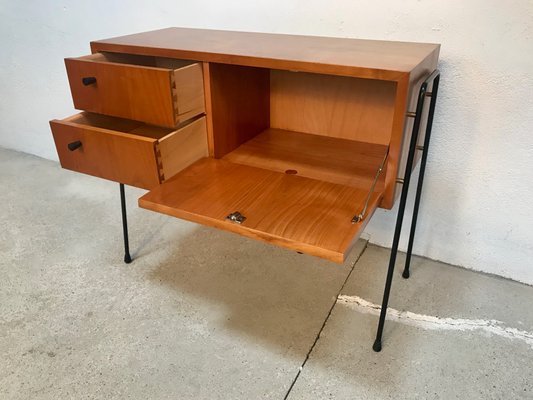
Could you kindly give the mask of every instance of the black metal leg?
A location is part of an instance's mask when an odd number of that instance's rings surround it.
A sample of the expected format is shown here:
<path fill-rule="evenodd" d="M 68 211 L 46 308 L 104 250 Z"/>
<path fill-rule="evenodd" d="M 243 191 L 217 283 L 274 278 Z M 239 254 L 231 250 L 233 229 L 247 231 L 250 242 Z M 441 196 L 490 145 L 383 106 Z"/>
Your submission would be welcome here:
<path fill-rule="evenodd" d="M 430 106 L 429 110 L 422 155 L 419 175 L 414 206 L 411 226 L 404 270 L 402 274 L 403 278 L 408 279 L 410 275 L 410 264 L 418 215 L 422 189 L 430 141 L 433 120 L 439 85 L 440 75 L 437 75 L 433 82 Z"/>
<path fill-rule="evenodd" d="M 125 195 L 124 184 L 120 183 L 121 208 L 122 214 L 123 231 L 124 243 L 124 252 L 125 250 L 124 261 L 126 263 L 131 263 L 132 259 L 130 255 L 129 248 L 128 229 L 127 225 L 126 202 Z"/>
<path fill-rule="evenodd" d="M 412 130 L 405 172 L 396 224 L 386 280 L 383 297 L 377 332 L 375 341 L 373 345 L 373 350 L 377 352 L 381 351 L 382 345 L 382 336 L 386 315 L 396 260 L 407 198 L 409 188 L 410 178 L 416 150 L 421 119 L 428 82 L 436 79 L 439 75 L 438 71 L 434 71 L 421 86 L 418 97 L 414 122 Z"/>

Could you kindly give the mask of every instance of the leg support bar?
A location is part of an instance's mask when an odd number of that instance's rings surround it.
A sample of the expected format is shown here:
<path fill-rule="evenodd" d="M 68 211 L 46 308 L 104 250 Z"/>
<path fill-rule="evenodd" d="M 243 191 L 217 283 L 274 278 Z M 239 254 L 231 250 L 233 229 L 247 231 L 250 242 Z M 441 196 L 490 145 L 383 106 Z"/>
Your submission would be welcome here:
<path fill-rule="evenodd" d="M 428 118 L 422 162 L 417 191 L 417 199 L 415 202 L 415 209 L 413 219 L 415 225 L 420 199 L 420 195 L 427 156 L 429 140 L 435 107 L 440 74 L 437 69 L 422 83 L 419 92 L 409 148 L 398 213 L 391 252 L 383 297 L 377 332 L 375 341 L 373 345 L 373 350 L 377 352 L 381 351 L 382 345 L 382 336 L 386 315 L 396 260 L 408 193 L 411 173 L 417 148 L 418 138 L 424 107 L 424 101 L 429 84 L 433 83 L 430 107 Z M 410 247 L 412 251 L 412 241 L 414 238 L 414 224 L 411 229 L 410 242 Z M 406 264 L 408 277 L 409 271 L 408 264 Z"/>
<path fill-rule="evenodd" d="M 124 261 L 126 263 L 131 263 L 132 261 L 129 250 L 129 245 L 128 232 L 127 221 L 126 204 L 124 184 L 120 183 L 121 210 L 122 212 L 123 235 L 124 241 L 124 252 L 125 250 Z"/>

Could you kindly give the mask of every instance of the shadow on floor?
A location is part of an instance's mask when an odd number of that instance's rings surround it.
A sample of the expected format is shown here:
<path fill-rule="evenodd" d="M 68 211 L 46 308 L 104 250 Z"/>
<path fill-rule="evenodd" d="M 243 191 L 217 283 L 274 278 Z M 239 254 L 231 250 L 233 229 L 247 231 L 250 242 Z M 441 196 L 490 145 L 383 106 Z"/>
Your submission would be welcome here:
<path fill-rule="evenodd" d="M 302 354 L 306 354 L 319 331 L 356 257 L 365 246 L 364 242 L 358 243 L 347 263 L 340 265 L 244 238 L 236 235 L 175 220 L 168 219 L 140 239 L 140 247 L 136 250 L 138 262 L 144 258 L 154 266 L 147 275 L 150 280 L 170 287 L 178 296 L 187 295 L 199 299 L 219 309 L 223 308 L 224 320 L 219 320 L 220 328 L 236 331 L 266 345 L 273 346 L 284 352 L 292 353 L 303 361 Z M 170 226 L 184 224 L 189 228 L 185 234 L 181 230 L 161 235 L 161 232 L 173 231 Z"/>

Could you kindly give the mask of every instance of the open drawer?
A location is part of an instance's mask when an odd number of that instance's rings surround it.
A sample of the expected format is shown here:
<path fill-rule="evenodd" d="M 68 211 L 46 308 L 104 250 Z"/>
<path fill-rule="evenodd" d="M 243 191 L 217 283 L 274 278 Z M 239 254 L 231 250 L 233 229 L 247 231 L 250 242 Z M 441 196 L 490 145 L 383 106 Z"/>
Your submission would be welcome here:
<path fill-rule="evenodd" d="M 343 261 L 381 200 L 382 193 L 378 191 L 371 193 L 365 216 L 361 221 L 352 224 L 352 219 L 364 207 L 369 191 L 364 189 L 230 162 L 224 159 L 202 158 L 139 199 L 139 207 L 229 231 L 291 249 L 327 259 L 339 263 Z"/>
<path fill-rule="evenodd" d="M 157 185 L 199 159 L 208 155 L 205 117 L 200 117 L 173 129 L 151 126 L 134 121 L 88 113 L 81 113 L 62 120 L 49 121 L 62 168 L 68 169 L 141 188 L 149 189 Z"/>
<path fill-rule="evenodd" d="M 205 111 L 202 64 L 190 61 L 115 53 L 96 53 L 82 57 L 65 59 L 66 67 L 74 105 L 77 109 L 140 121 L 159 126 L 172 127 Z"/>

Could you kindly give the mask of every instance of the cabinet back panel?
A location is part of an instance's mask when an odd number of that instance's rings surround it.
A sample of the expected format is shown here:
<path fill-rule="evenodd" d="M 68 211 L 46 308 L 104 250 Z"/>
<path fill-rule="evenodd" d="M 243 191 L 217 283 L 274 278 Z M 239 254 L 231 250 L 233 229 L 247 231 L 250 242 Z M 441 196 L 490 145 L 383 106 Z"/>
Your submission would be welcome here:
<path fill-rule="evenodd" d="M 272 70 L 270 78 L 270 127 L 275 128 L 354 140 L 370 143 L 388 145 L 391 137 L 396 89 L 396 83 L 394 82 L 286 71 Z"/>

